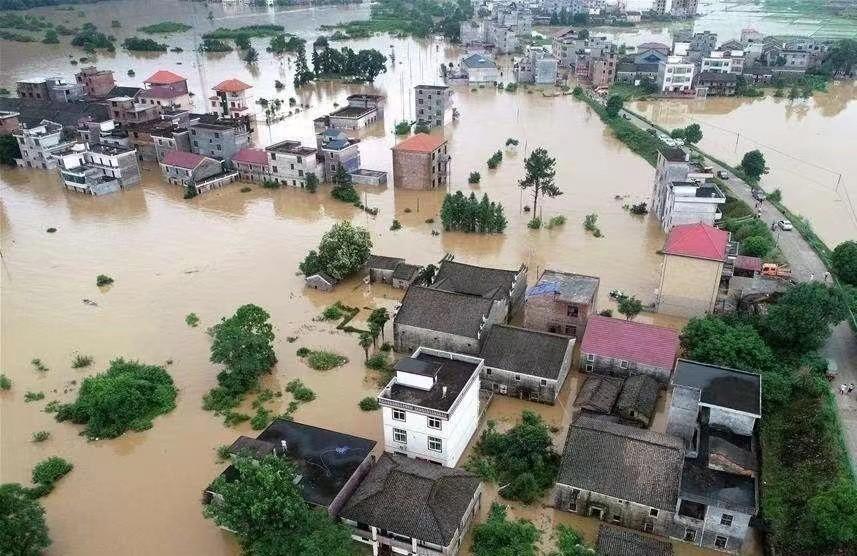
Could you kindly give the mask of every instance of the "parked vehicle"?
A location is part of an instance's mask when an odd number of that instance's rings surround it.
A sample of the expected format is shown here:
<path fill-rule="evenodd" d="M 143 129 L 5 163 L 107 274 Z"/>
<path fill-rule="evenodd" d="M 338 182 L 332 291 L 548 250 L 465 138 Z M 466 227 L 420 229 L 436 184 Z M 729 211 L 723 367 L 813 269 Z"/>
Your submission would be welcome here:
<path fill-rule="evenodd" d="M 729 179 L 729 175 L 726 171 L 722 170 L 721 170 L 717 172 L 717 177 L 723 180 L 727 180 Z"/>
<path fill-rule="evenodd" d="M 778 222 L 778 226 L 781 230 L 785 231 L 789 231 L 793 230 L 793 226 L 791 222 L 788 220 L 781 220 Z"/>
<path fill-rule="evenodd" d="M 791 271 L 789 267 L 784 265 L 778 265 L 774 263 L 763 263 L 762 268 L 761 275 L 774 278 L 785 279 L 791 279 Z"/>
<path fill-rule="evenodd" d="M 766 198 L 766 194 L 761 189 L 755 188 L 753 189 L 752 190 L 752 195 L 755 200 L 760 201 L 764 201 Z"/>
<path fill-rule="evenodd" d="M 626 297 L 626 296 L 623 291 L 616 289 L 614 289 L 609 292 L 609 297 L 617 300 Z"/>

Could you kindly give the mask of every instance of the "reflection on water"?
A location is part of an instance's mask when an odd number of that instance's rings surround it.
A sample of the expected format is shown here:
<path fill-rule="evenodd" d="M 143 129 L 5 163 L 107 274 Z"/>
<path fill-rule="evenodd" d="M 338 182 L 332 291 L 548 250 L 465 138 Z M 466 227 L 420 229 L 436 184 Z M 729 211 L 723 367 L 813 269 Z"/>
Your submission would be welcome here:
<path fill-rule="evenodd" d="M 780 187 L 784 203 L 794 212 L 809 218 L 814 228 L 828 245 L 833 246 L 844 240 L 857 238 L 857 160 L 854 156 L 854 147 L 857 143 L 857 82 L 831 84 L 827 93 L 815 93 L 811 99 L 791 101 L 785 98 L 711 98 L 704 100 L 677 101 L 669 100 L 637 102 L 633 108 L 659 124 L 669 129 L 697 122 L 702 126 L 704 136 L 700 146 L 708 152 L 730 163 L 738 163 L 745 152 L 755 149 L 762 150 L 771 171 L 762 179 L 762 186 L 769 191 Z"/>

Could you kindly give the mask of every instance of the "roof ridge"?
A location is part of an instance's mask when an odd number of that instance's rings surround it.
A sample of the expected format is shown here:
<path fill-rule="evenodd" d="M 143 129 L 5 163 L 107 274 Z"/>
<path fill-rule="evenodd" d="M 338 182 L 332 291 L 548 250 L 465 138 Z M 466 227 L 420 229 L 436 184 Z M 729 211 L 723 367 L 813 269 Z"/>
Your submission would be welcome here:
<path fill-rule="evenodd" d="M 615 437 L 626 438 L 655 446 L 659 446 L 675 450 L 680 450 L 681 439 L 646 429 L 637 429 L 634 427 L 627 427 L 632 434 L 622 434 L 613 427 L 608 427 L 600 428 L 591 425 L 619 425 L 616 423 L 601 423 L 595 419 L 587 417 L 582 417 L 577 420 L 570 426 L 608 434 Z M 664 442 L 656 442 L 650 438 L 655 435 L 659 435 L 664 437 Z M 582 420 L 585 424 L 578 424 Z M 637 435 L 645 434 L 645 437 Z"/>

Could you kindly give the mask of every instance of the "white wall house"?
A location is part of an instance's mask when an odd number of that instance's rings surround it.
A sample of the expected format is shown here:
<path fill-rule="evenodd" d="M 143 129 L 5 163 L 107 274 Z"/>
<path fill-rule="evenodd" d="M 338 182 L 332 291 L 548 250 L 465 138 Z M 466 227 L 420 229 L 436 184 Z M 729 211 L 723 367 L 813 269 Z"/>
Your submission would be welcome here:
<path fill-rule="evenodd" d="M 455 467 L 477 427 L 479 418 L 479 405 L 480 373 L 484 364 L 483 358 L 420 347 L 410 357 L 397 361 L 395 368 L 396 374 L 377 397 L 382 407 L 385 451 L 437 463 L 449 467 Z"/>
<path fill-rule="evenodd" d="M 300 141 L 287 140 L 268 146 L 265 150 L 267 154 L 270 173 L 270 179 L 279 184 L 304 187 L 306 182 L 308 174 L 314 174 L 320 183 L 323 178 L 323 169 L 319 169 L 316 154 L 316 149 L 302 146 Z"/>
<path fill-rule="evenodd" d="M 692 84 L 694 72 L 694 64 L 684 62 L 682 57 L 678 56 L 669 56 L 666 61 L 659 64 L 658 75 L 658 84 L 662 92 L 687 92 L 692 90 Z"/>
<path fill-rule="evenodd" d="M 723 52 L 712 52 L 710 56 L 701 58 L 701 72 L 726 73 L 730 73 L 732 70 L 732 59 L 729 57 L 725 57 Z"/>

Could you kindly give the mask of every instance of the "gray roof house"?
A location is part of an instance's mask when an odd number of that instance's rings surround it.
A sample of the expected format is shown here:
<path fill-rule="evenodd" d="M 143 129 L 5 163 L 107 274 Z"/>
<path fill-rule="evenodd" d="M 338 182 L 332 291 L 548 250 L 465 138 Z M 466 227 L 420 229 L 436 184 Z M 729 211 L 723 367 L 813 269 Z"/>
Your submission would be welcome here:
<path fill-rule="evenodd" d="M 674 556 L 673 546 L 668 542 L 649 537 L 628 529 L 606 525 L 601 525 L 599 529 L 596 544 L 596 549 L 599 556 Z"/>
<path fill-rule="evenodd" d="M 395 454 L 386 453 L 381 456 L 340 513 L 341 520 L 352 528 L 352 538 L 373 547 L 376 554 L 380 545 L 414 553 L 455 555 L 472 519 L 478 513 L 481 502 L 481 483 L 477 477 L 460 469 L 439 466 Z"/>
<path fill-rule="evenodd" d="M 639 426 L 648 427 L 654 417 L 660 386 L 657 380 L 648 375 L 633 375 L 626 379 L 621 392 L 616 402 L 615 411 L 622 418 Z"/>
<path fill-rule="evenodd" d="M 679 496 L 679 488 L 685 452 L 681 440 L 662 434 L 579 415 L 570 426 L 563 452 L 554 495 L 554 502 L 557 509 L 574 512 L 597 518 L 630 528 L 665 535 L 670 531 Z"/>
<path fill-rule="evenodd" d="M 482 377 L 483 387 L 505 394 L 553 404 L 565 381 L 572 359 L 574 340 L 566 336 L 498 324 L 491 327 L 483 341 L 481 356 L 485 361 Z"/>
<path fill-rule="evenodd" d="M 605 376 L 594 375 L 587 378 L 581 387 L 574 402 L 574 406 L 593 413 L 610 414 L 622 390 L 623 384 L 623 379 Z"/>
<path fill-rule="evenodd" d="M 323 271 L 305 277 L 305 285 L 310 288 L 322 291 L 331 291 L 337 284 L 339 281 Z"/>

